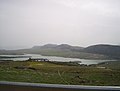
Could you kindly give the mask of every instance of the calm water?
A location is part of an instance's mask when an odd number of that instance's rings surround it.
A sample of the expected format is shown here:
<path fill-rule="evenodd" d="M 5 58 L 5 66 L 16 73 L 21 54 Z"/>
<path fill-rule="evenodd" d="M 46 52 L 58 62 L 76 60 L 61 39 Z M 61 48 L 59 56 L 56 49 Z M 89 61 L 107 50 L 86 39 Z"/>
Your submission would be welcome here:
<path fill-rule="evenodd" d="M 36 54 L 26 54 L 24 55 L 0 55 L 0 57 L 2 56 L 3 58 L 0 58 L 0 61 L 1 60 L 8 60 L 21 61 L 29 59 L 29 57 L 34 58 L 46 58 L 50 60 L 51 61 L 59 61 L 63 62 L 76 61 L 80 61 L 82 65 L 83 64 L 87 64 L 88 65 L 93 64 L 97 64 L 102 62 L 111 61 L 117 61 L 115 60 L 91 60 L 85 59 L 71 58 L 58 57 L 52 56 L 44 56 Z M 3 56 L 8 57 L 18 57 L 16 58 L 4 58 Z"/>

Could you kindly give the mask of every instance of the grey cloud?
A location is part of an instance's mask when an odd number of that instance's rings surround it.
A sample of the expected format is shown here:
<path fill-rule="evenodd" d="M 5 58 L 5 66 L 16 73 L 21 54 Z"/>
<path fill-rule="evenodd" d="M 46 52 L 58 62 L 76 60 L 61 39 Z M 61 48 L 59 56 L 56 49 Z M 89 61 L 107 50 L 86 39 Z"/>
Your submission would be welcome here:
<path fill-rule="evenodd" d="M 8 48 L 5 46 L 21 46 L 30 47 L 34 45 L 42 45 L 48 43 L 67 43 L 72 45 L 87 46 L 92 44 L 101 43 L 119 44 L 120 24 L 120 5 L 119 7 L 120 1 L 118 0 L 1 0 L 0 3 L 0 47 L 3 48 Z"/>

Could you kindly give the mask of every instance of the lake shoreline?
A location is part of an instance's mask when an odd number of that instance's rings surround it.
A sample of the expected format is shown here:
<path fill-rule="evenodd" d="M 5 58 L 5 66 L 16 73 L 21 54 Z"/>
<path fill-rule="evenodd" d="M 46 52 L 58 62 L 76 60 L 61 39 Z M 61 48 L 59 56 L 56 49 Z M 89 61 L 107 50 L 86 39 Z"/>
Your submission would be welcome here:
<path fill-rule="evenodd" d="M 24 61 L 29 59 L 30 58 L 45 58 L 50 60 L 51 61 L 67 62 L 69 62 L 80 61 L 81 63 L 79 64 L 84 64 L 88 65 L 92 64 L 96 64 L 109 61 L 118 61 L 116 60 L 97 60 L 93 59 L 95 60 L 91 59 L 86 59 L 72 58 L 61 57 L 53 56 L 44 56 L 37 54 L 24 54 L 23 56 L 19 55 L 0 55 L 0 60 L 7 60 L 20 61 Z"/>

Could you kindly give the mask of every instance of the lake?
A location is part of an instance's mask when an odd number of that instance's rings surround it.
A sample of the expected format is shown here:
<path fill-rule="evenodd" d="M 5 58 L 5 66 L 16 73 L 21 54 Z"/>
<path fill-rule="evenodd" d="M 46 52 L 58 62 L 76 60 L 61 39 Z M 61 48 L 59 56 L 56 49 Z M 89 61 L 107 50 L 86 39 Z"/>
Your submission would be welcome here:
<path fill-rule="evenodd" d="M 22 55 L 0 55 L 0 60 L 10 60 L 19 61 L 23 61 L 29 59 L 30 57 L 33 58 L 45 58 L 50 60 L 48 61 L 55 61 L 64 62 L 68 62 L 72 61 L 70 62 L 75 61 L 80 61 L 81 63 L 79 64 L 87 64 L 88 65 L 93 64 L 97 64 L 102 62 L 113 61 L 117 61 L 115 60 L 93 60 L 85 59 L 71 58 L 60 57 L 52 56 L 44 56 L 37 54 L 26 54 Z"/>

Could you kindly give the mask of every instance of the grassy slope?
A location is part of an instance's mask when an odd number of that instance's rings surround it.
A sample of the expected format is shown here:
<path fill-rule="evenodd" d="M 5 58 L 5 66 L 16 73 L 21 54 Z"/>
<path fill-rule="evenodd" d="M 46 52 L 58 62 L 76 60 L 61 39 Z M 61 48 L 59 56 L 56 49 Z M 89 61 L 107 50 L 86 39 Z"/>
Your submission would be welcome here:
<path fill-rule="evenodd" d="M 49 49 L 45 50 L 46 49 L 42 50 L 32 50 L 28 51 L 28 53 L 32 53 L 39 54 L 46 56 L 55 56 L 66 57 L 75 58 L 88 59 L 108 59 L 108 57 L 103 55 L 97 54 L 88 53 L 82 52 L 73 51 L 63 50 L 65 51 L 61 50 L 53 50 Z"/>
<path fill-rule="evenodd" d="M 4 63 L 0 63 L 0 80 L 11 81 L 27 82 L 44 83 L 61 84 L 68 84 L 85 85 L 119 85 L 120 87 L 120 71 L 118 70 L 107 69 L 103 69 L 92 67 L 81 67 L 76 65 L 76 66 L 72 64 L 71 67 L 69 63 L 60 64 L 48 62 L 2 62 Z M 25 69 L 17 69 L 13 67 L 25 67 Z M 30 68 L 35 68 L 33 69 L 28 69 Z"/>
<path fill-rule="evenodd" d="M 98 66 L 109 68 L 115 70 L 120 70 L 120 61 L 111 61 L 107 62 L 99 63 Z"/>
<path fill-rule="evenodd" d="M 40 54 L 46 56 L 54 56 L 65 57 L 74 58 L 89 59 L 109 59 L 107 56 L 98 54 L 88 53 L 76 51 L 66 50 L 51 49 L 47 48 L 49 49 L 24 49 L 20 50 L 8 51 L 0 51 L 0 55 L 7 54 L 24 54 L 25 53 L 32 54 L 30 53 L 35 54 Z"/>

